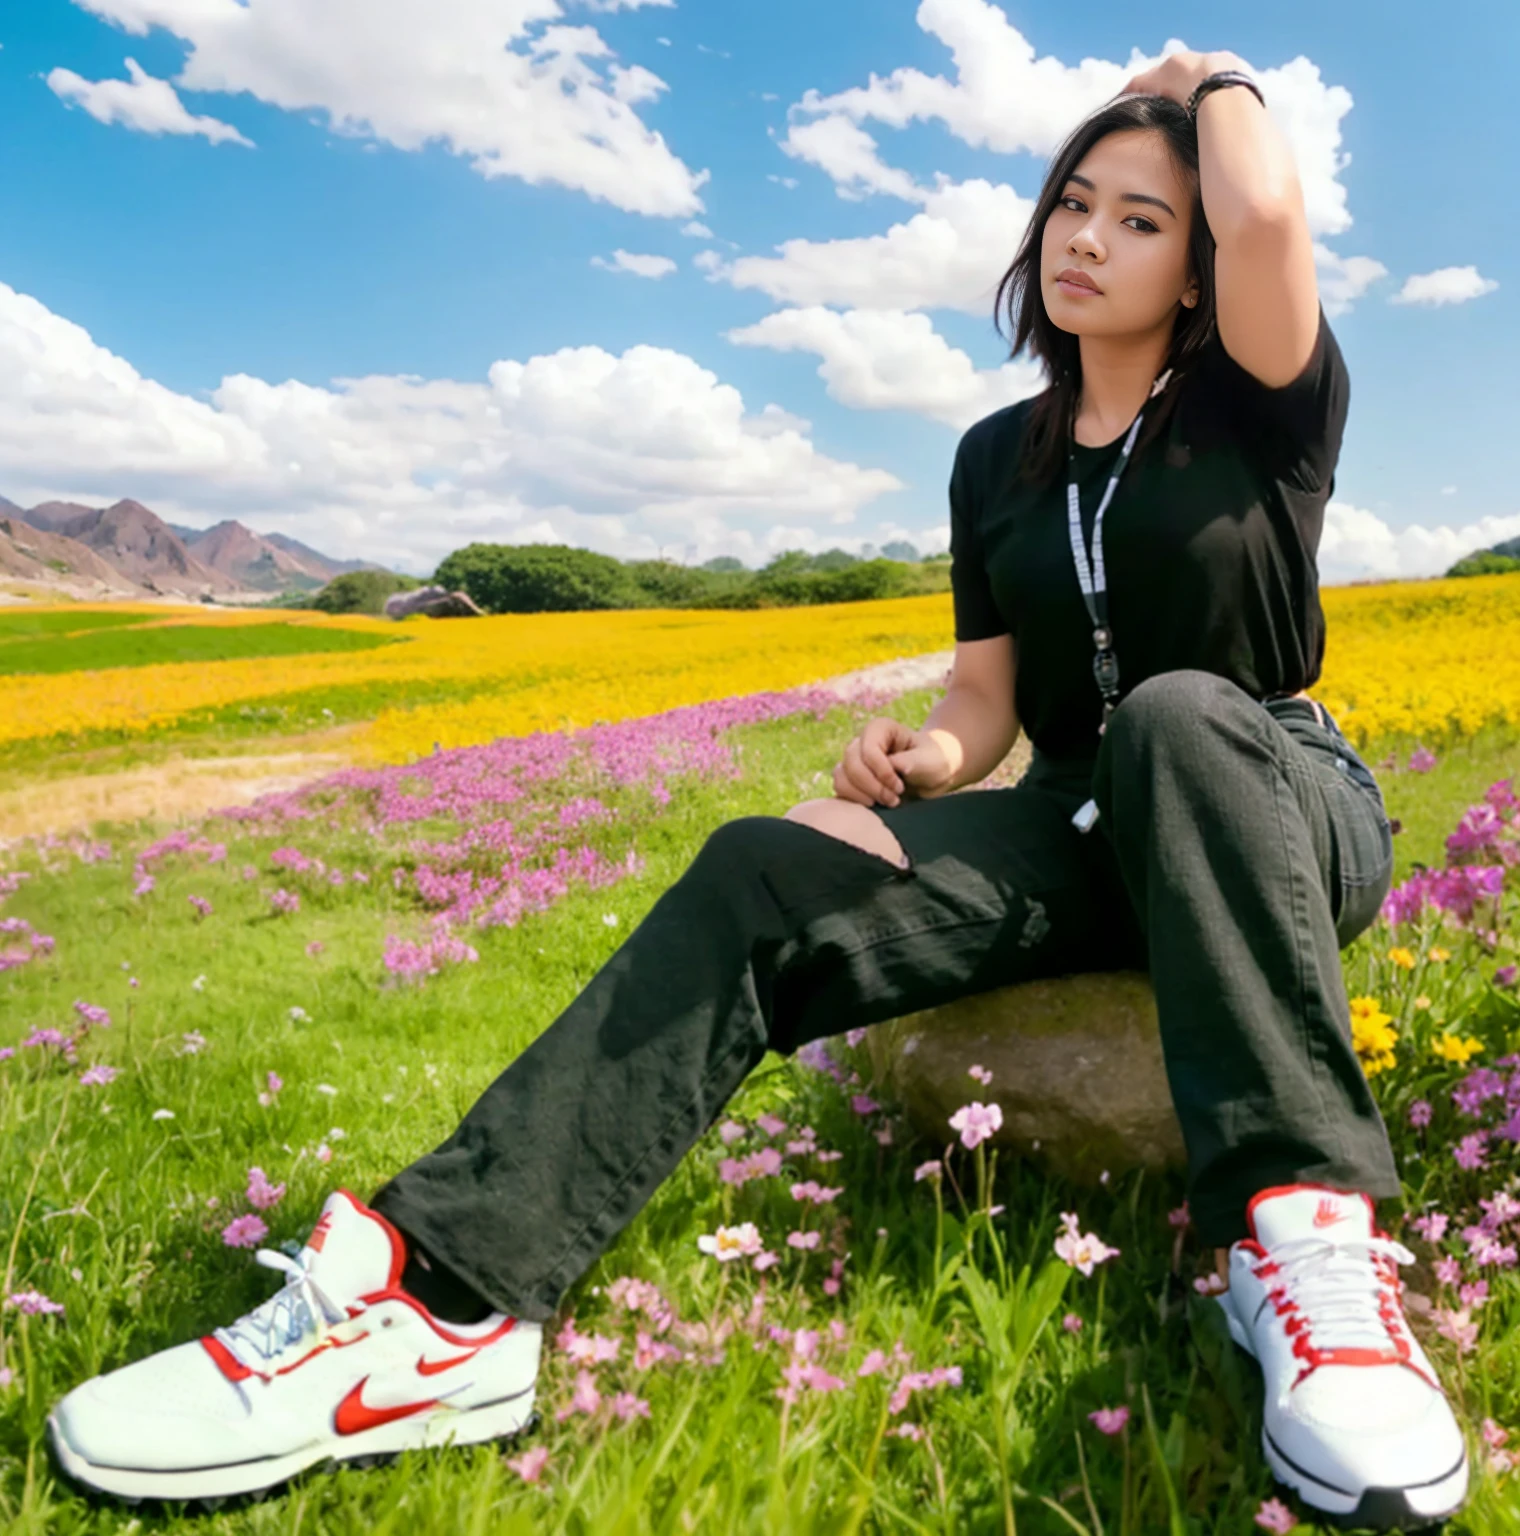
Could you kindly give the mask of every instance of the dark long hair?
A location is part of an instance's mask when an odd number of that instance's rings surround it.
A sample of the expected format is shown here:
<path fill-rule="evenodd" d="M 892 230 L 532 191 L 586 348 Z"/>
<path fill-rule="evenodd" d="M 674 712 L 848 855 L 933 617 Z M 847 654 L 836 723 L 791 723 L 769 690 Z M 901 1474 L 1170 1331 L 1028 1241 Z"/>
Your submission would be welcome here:
<path fill-rule="evenodd" d="M 1192 217 L 1189 247 L 1190 275 L 1199 282 L 1199 300 L 1193 307 L 1179 306 L 1165 365 L 1177 370 L 1174 379 L 1145 419 L 1135 452 L 1156 435 L 1169 419 L 1177 394 L 1175 382 L 1215 331 L 1214 241 L 1202 207 L 1196 127 L 1181 105 L 1160 95 L 1124 95 L 1109 102 L 1079 123 L 1055 153 L 1019 250 L 1000 281 L 994 301 L 994 325 L 1002 336 L 999 318 L 1005 308 L 1013 331 L 1008 356 L 1015 357 L 1025 347 L 1045 364 L 1051 383 L 1033 399 L 1021 446 L 1019 476 L 1033 485 L 1048 485 L 1065 463 L 1067 430 L 1081 389 L 1080 337 L 1055 326 L 1046 311 L 1040 268 L 1043 231 L 1069 177 L 1095 143 L 1112 132 L 1141 128 L 1159 131 L 1181 179 L 1192 189 Z"/>

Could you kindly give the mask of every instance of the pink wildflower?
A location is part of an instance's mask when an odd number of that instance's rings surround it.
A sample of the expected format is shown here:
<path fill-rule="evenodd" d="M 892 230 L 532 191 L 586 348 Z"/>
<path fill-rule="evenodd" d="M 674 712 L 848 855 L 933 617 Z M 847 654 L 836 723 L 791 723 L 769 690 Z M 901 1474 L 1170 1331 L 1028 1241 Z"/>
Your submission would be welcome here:
<path fill-rule="evenodd" d="M 787 1245 L 799 1249 L 813 1249 L 818 1247 L 822 1234 L 818 1231 L 797 1230 L 788 1233 L 786 1239 Z"/>
<path fill-rule="evenodd" d="M 555 1413 L 556 1420 L 561 1422 L 575 1413 L 594 1414 L 601 1405 L 601 1397 L 593 1376 L 590 1371 L 583 1369 L 577 1373 L 570 1402 Z"/>
<path fill-rule="evenodd" d="M 105 1086 L 111 1083 L 118 1074 L 118 1068 L 100 1063 L 85 1070 L 80 1076 L 79 1081 L 82 1086 Z"/>
<path fill-rule="evenodd" d="M 725 1146 L 732 1145 L 735 1141 L 743 1138 L 746 1133 L 746 1127 L 741 1123 L 730 1119 L 724 1121 L 719 1127 L 719 1135 Z"/>
<path fill-rule="evenodd" d="M 617 1359 L 621 1346 L 621 1341 L 598 1333 L 588 1334 L 576 1334 L 569 1342 L 566 1351 L 572 1359 L 580 1360 L 592 1365 L 608 1362 Z"/>
<path fill-rule="evenodd" d="M 233 1219 L 223 1230 L 222 1237 L 224 1244 L 230 1247 L 253 1247 L 267 1236 L 268 1232 L 267 1224 L 258 1216 L 251 1213 Z"/>
<path fill-rule="evenodd" d="M 1079 1221 L 1076 1213 L 1062 1213 L 1063 1230 L 1054 1243 L 1056 1255 L 1086 1276 L 1090 1276 L 1095 1265 L 1117 1256 L 1121 1250 L 1109 1247 L 1094 1234 L 1082 1234 L 1079 1229 Z"/>
<path fill-rule="evenodd" d="M 1476 1349 L 1479 1325 L 1471 1320 L 1468 1309 L 1453 1310 L 1445 1307 L 1435 1307 L 1433 1311 L 1438 1333 L 1457 1344 L 1459 1353 L 1464 1355 Z"/>
<path fill-rule="evenodd" d="M 885 1369 L 887 1362 L 887 1358 L 884 1352 L 878 1348 L 870 1351 L 861 1362 L 856 1372 L 857 1377 L 866 1377 Z"/>
<path fill-rule="evenodd" d="M 249 1168 L 246 1196 L 249 1203 L 258 1209 L 269 1209 L 278 1203 L 283 1197 L 286 1191 L 286 1185 L 282 1183 L 274 1185 L 269 1182 L 262 1168 L 255 1166 Z"/>
<path fill-rule="evenodd" d="M 75 1011 L 88 1026 L 97 1027 L 110 1027 L 112 1020 L 107 1009 L 76 999 L 73 1005 Z"/>
<path fill-rule="evenodd" d="M 744 1256 L 750 1256 L 761 1251 L 763 1245 L 754 1222 L 745 1222 L 735 1226 L 720 1226 L 715 1234 L 703 1234 L 698 1236 L 697 1243 L 700 1250 L 714 1256 L 721 1262 Z"/>
<path fill-rule="evenodd" d="M 755 1117 L 755 1125 L 768 1136 L 774 1137 L 779 1135 L 787 1129 L 787 1122 L 769 1113 L 763 1113 Z"/>
<path fill-rule="evenodd" d="M 505 1463 L 508 1468 L 518 1474 L 525 1483 L 536 1483 L 541 1475 L 550 1455 L 548 1447 L 540 1445 L 532 1448 L 517 1457 L 506 1459 Z"/>
<path fill-rule="evenodd" d="M 1121 1405 L 1113 1408 L 1101 1408 L 1089 1413 L 1088 1417 L 1103 1434 L 1112 1436 L 1121 1432 L 1127 1423 L 1131 1413 L 1127 1406 Z"/>
<path fill-rule="evenodd" d="M 977 1081 L 984 1086 L 990 1085 L 994 1073 L 980 1065 L 972 1065 L 968 1070 L 969 1074 Z"/>
<path fill-rule="evenodd" d="M 971 1149 L 990 1137 L 1001 1127 L 1003 1120 L 1001 1108 L 997 1103 L 987 1105 L 974 1101 L 957 1110 L 949 1119 L 950 1127 L 959 1132 L 961 1141 L 966 1148 Z"/>
<path fill-rule="evenodd" d="M 850 1101 L 850 1105 L 853 1112 L 862 1117 L 876 1112 L 880 1106 L 866 1094 L 855 1094 Z"/>
<path fill-rule="evenodd" d="M 1298 1522 L 1296 1517 L 1286 1505 L 1276 1498 L 1267 1498 L 1261 1504 L 1254 1518 L 1255 1525 L 1278 1536 L 1288 1536 L 1297 1526 Z"/>
<path fill-rule="evenodd" d="M 940 1178 L 944 1167 L 938 1158 L 926 1161 L 915 1168 L 914 1177 L 915 1182 L 920 1181 L 925 1178 Z"/>
<path fill-rule="evenodd" d="M 14 1308 L 26 1315 L 61 1315 L 65 1309 L 63 1305 L 55 1302 L 42 1293 L 34 1289 L 9 1294 L 5 1301 L 6 1308 Z"/>
<path fill-rule="evenodd" d="M 1083 1319 L 1076 1314 L 1069 1312 L 1062 1317 L 1062 1328 L 1069 1333 L 1075 1334 L 1081 1331 L 1084 1325 Z"/>
<path fill-rule="evenodd" d="M 186 899 L 195 911 L 198 919 L 202 919 L 213 914 L 214 908 L 210 901 L 197 895 L 191 895 Z"/>
<path fill-rule="evenodd" d="M 1408 1121 L 1412 1128 L 1423 1129 L 1430 1124 L 1432 1116 L 1432 1106 L 1428 1101 L 1422 1099 L 1412 1102 L 1408 1111 Z"/>
<path fill-rule="evenodd" d="M 608 1400 L 612 1415 L 625 1422 L 636 1416 L 650 1417 L 650 1404 L 629 1391 L 618 1393 Z"/>

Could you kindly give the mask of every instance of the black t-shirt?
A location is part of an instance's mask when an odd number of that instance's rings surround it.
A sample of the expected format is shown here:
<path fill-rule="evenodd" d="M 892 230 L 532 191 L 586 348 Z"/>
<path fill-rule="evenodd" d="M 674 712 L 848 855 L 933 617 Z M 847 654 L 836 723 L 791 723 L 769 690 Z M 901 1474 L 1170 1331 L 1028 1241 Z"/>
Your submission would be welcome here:
<path fill-rule="evenodd" d="M 1102 531 L 1109 620 L 1123 693 L 1160 672 L 1192 667 L 1223 675 L 1257 699 L 1309 688 L 1319 679 L 1326 635 L 1315 560 L 1347 414 L 1350 378 L 1321 306 L 1315 349 L 1300 376 L 1280 389 L 1264 385 L 1232 359 L 1215 336 L 1170 387 L 1180 391 L 1165 429 L 1134 454 L 1104 514 Z M 967 428 L 957 448 L 950 483 L 952 586 L 956 641 L 1012 634 L 1016 644 L 1015 708 L 1035 749 L 1052 758 L 1091 758 L 1097 751 L 1103 699 L 1091 669 L 1095 647 L 1068 534 L 1065 469 L 1042 491 L 1016 480 L 1018 450 L 1030 400 L 1000 409 Z M 1093 521 L 1128 428 L 1108 445 L 1075 448 L 1084 540 L 1091 560 Z"/>

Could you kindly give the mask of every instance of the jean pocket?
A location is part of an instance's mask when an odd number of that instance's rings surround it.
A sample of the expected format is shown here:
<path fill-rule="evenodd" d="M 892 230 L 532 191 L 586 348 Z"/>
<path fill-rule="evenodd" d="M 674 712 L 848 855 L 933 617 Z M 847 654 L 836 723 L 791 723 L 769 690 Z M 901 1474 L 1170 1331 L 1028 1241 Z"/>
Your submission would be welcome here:
<path fill-rule="evenodd" d="M 1335 847 L 1335 891 L 1338 899 L 1334 915 L 1340 948 L 1345 946 L 1374 923 L 1391 886 L 1394 860 L 1391 827 L 1375 785 L 1370 790 L 1343 770 L 1337 770 L 1337 777 L 1327 790 Z"/>

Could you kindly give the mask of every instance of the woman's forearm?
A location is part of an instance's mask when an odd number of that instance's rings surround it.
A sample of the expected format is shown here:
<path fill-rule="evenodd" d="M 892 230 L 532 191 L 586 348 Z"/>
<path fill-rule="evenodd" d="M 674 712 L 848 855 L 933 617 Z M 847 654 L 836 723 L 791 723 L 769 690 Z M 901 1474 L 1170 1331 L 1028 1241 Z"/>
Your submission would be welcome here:
<path fill-rule="evenodd" d="M 952 766 L 952 777 L 941 793 L 947 793 L 986 778 L 1004 759 L 1018 737 L 1019 724 L 1012 700 L 989 700 L 985 695 L 964 686 L 952 686 L 931 711 L 919 730 L 937 741 Z"/>

